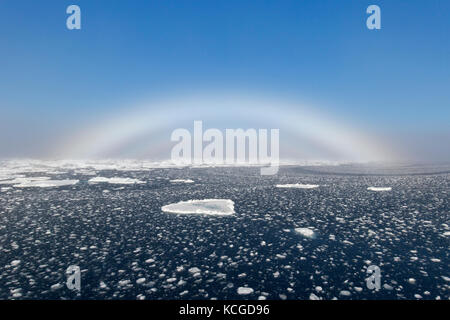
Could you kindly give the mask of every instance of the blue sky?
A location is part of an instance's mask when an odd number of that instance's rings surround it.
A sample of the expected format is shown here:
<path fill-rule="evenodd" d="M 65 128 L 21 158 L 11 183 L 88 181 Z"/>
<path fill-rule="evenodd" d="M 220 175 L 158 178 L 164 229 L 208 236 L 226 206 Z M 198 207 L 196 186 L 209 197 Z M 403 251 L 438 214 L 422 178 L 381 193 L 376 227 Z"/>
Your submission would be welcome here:
<path fill-rule="evenodd" d="M 412 1 L 333 1 L 329 0 L 293 1 L 202 0 L 190 1 L 41 1 L 1 0 L 0 5 L 0 97 L 2 136 L 0 140 L 0 156 L 36 156 L 44 143 L 63 130 L 75 129 L 78 123 L 88 122 L 120 109 L 130 101 L 146 97 L 170 95 L 176 92 L 206 92 L 215 90 L 249 92 L 262 92 L 314 101 L 326 112 L 350 118 L 364 126 L 417 149 L 417 155 L 427 151 L 441 159 L 449 159 L 450 153 L 448 144 L 450 111 L 450 1 Z M 82 30 L 71 31 L 66 28 L 66 7 L 71 4 L 80 5 L 82 13 Z M 366 29 L 366 9 L 371 3 L 381 6 L 382 29 L 373 31 Z"/>

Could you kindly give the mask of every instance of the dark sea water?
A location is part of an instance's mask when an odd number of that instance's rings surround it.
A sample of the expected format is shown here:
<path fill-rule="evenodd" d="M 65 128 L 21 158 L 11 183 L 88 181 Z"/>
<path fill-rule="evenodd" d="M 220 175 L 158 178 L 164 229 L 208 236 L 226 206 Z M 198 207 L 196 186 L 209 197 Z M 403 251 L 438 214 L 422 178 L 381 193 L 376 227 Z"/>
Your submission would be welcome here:
<path fill-rule="evenodd" d="M 154 169 L 142 171 L 97 170 L 93 176 L 73 169 L 52 173 L 52 179 L 76 179 L 80 182 L 74 185 L 49 188 L 36 187 L 18 188 L 6 183 L 1 184 L 0 201 L 0 299 L 245 299 L 308 299 L 314 295 L 322 299 L 450 299 L 450 267 L 449 250 L 450 238 L 449 171 L 441 168 L 402 167 L 393 169 L 340 166 L 336 167 L 283 167 L 276 176 L 260 176 L 258 168 L 208 168 Z M 180 215 L 161 212 L 161 206 L 191 199 L 211 199 L 233 199 L 236 213 L 229 216 Z M 66 286 L 66 270 L 71 264 L 81 267 L 81 292 L 71 291 Z M 379 266 L 381 273 L 381 289 L 369 290 L 366 285 L 366 270 L 369 265 Z M 140 184 L 87 183 L 94 176 L 135 178 L 145 182 Z M 318 184 L 318 189 L 276 188 L 277 184 Z M 316 235 L 312 238 L 302 236 L 294 228 L 311 228 Z M 238 295 L 238 287 L 251 287 L 254 291 L 247 295 Z M 372 187 L 392 187 L 391 191 L 376 192 L 366 189 Z M 192 179 L 195 183 L 171 183 L 169 179 Z M 49 176 L 49 173 L 26 172 L 24 176 Z"/>

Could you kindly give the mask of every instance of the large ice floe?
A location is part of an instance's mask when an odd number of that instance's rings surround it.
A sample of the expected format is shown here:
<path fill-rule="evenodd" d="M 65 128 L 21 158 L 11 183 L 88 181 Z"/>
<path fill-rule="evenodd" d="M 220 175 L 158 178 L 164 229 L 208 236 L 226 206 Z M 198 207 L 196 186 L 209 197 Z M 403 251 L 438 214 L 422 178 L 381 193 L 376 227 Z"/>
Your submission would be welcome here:
<path fill-rule="evenodd" d="M 201 200 L 194 200 L 182 201 L 177 203 L 166 205 L 161 208 L 162 211 L 167 213 L 182 214 L 193 214 L 216 215 L 231 215 L 235 213 L 234 208 L 234 202 L 229 199 L 205 199 Z"/>
<path fill-rule="evenodd" d="M 110 178 L 102 177 L 96 177 L 89 179 L 88 183 L 93 184 L 100 183 L 119 184 L 144 184 L 145 182 L 137 179 L 129 178 L 114 177 Z"/>
<path fill-rule="evenodd" d="M 172 183 L 194 183 L 194 181 L 190 179 L 174 179 L 169 181 Z"/>
<path fill-rule="evenodd" d="M 307 238 L 311 238 L 312 239 L 316 237 L 316 234 L 312 229 L 308 228 L 295 228 L 294 231 Z"/>
<path fill-rule="evenodd" d="M 72 180 L 68 179 L 64 180 L 53 180 L 48 177 L 20 177 L 10 180 L 6 180 L 0 181 L 0 185 L 12 185 L 17 188 L 38 187 L 45 188 L 66 186 L 78 184 L 79 180 Z"/>
<path fill-rule="evenodd" d="M 367 190 L 379 192 L 384 191 L 390 191 L 393 189 L 390 187 L 368 187 Z"/>
<path fill-rule="evenodd" d="M 68 179 L 64 180 L 51 180 L 35 181 L 31 181 L 25 182 L 15 185 L 13 186 L 17 188 L 37 187 L 44 188 L 57 187 L 68 186 L 77 184 L 80 180 L 73 180 Z"/>
<path fill-rule="evenodd" d="M 318 186 L 320 185 L 308 184 L 301 184 L 295 183 L 297 184 L 277 184 L 276 187 L 279 188 L 289 188 L 306 189 L 312 189 L 320 187 Z"/>

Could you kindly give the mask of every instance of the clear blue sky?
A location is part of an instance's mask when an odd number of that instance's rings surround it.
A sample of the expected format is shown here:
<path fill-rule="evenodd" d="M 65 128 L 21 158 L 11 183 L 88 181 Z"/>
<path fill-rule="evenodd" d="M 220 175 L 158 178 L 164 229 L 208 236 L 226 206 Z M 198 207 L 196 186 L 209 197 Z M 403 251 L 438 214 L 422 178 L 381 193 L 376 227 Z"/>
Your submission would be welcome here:
<path fill-rule="evenodd" d="M 434 137 L 450 138 L 450 1 L 442 0 L 415 1 L 297 0 L 248 1 L 244 0 L 102 1 L 98 0 L 46 1 L 0 0 L 0 100 L 2 135 L 0 139 L 1 155 L 13 156 L 15 150 L 37 146 L 32 137 L 45 137 L 86 118 L 98 116 L 136 97 L 166 94 L 177 91 L 227 90 L 262 91 L 317 100 L 331 112 L 353 117 L 364 125 L 400 136 L 416 135 L 424 138 L 424 146 L 435 140 L 438 149 L 448 149 L 448 141 L 440 146 Z M 379 4 L 382 15 L 382 30 L 371 31 L 365 27 L 366 9 L 369 4 Z M 82 29 L 77 31 L 66 30 L 66 7 L 71 4 L 80 5 L 82 13 Z"/>

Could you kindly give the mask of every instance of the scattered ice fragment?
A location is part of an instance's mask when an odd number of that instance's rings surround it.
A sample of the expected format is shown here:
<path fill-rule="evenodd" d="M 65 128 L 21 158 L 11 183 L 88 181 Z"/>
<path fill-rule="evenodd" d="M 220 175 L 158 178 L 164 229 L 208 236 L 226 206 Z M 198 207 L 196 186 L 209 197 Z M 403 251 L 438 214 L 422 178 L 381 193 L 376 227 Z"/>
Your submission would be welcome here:
<path fill-rule="evenodd" d="M 19 265 L 21 262 L 21 260 L 13 260 L 10 264 L 12 265 L 10 266 L 14 266 L 12 267 Z"/>
<path fill-rule="evenodd" d="M 237 293 L 240 295 L 246 295 L 251 294 L 255 291 L 251 288 L 247 287 L 240 287 L 237 289 Z"/>
<path fill-rule="evenodd" d="M 192 267 L 188 270 L 191 274 L 195 274 L 200 272 L 202 271 L 198 268 L 196 267 Z"/>
<path fill-rule="evenodd" d="M 126 286 L 130 284 L 132 282 L 129 280 L 120 280 L 118 284 L 120 285 L 118 286 Z"/>
<path fill-rule="evenodd" d="M 350 296 L 351 294 L 351 292 L 347 290 L 342 290 L 341 292 L 340 290 L 340 295 L 343 296 Z"/>
<path fill-rule="evenodd" d="M 310 300 L 320 300 L 320 298 L 316 295 L 313 293 L 311 293 L 309 297 Z"/>
<path fill-rule="evenodd" d="M 63 286 L 62 284 L 58 283 L 53 285 L 52 285 L 50 289 L 53 291 L 61 289 Z"/>
<path fill-rule="evenodd" d="M 393 287 L 388 284 L 384 284 L 383 287 L 384 289 L 389 290 L 393 290 Z"/>

